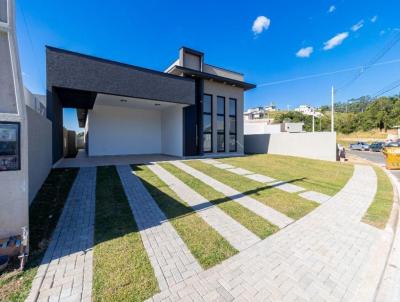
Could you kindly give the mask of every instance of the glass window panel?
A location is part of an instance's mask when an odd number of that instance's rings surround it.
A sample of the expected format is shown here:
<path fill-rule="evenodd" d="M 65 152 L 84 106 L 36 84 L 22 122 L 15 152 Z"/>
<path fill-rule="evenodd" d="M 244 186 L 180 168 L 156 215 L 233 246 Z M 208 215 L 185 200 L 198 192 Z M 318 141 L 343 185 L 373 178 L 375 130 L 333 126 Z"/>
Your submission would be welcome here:
<path fill-rule="evenodd" d="M 223 97 L 217 97 L 217 114 L 223 114 L 221 115 L 225 114 L 225 98 Z"/>
<path fill-rule="evenodd" d="M 204 114 L 203 117 L 203 132 L 212 132 L 212 122 L 211 115 L 207 114 Z"/>
<path fill-rule="evenodd" d="M 212 135 L 210 134 L 204 134 L 203 137 L 203 151 L 206 152 L 211 152 L 212 150 Z"/>
<path fill-rule="evenodd" d="M 204 95 L 203 100 L 203 112 L 206 113 L 211 113 L 212 111 L 212 96 L 210 95 Z"/>
<path fill-rule="evenodd" d="M 232 116 L 236 116 L 236 99 L 230 99 L 229 102 L 229 115 Z"/>
<path fill-rule="evenodd" d="M 229 131 L 231 134 L 236 134 L 236 117 L 229 117 L 230 122 L 230 126 Z"/>
<path fill-rule="evenodd" d="M 217 131 L 220 132 L 224 132 L 225 128 L 225 117 L 223 116 L 217 116 Z"/>
<path fill-rule="evenodd" d="M 229 138 L 229 151 L 232 152 L 236 152 L 236 135 L 230 135 Z"/>
<path fill-rule="evenodd" d="M 217 151 L 220 152 L 224 152 L 225 150 L 225 135 L 223 134 L 218 134 L 217 137 Z"/>

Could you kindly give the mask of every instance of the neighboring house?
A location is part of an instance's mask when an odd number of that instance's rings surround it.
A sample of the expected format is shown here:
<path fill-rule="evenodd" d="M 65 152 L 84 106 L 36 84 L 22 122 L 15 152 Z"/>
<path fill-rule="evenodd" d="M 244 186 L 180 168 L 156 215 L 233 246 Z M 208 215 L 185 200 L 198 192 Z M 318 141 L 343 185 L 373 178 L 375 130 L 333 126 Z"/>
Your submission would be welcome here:
<path fill-rule="evenodd" d="M 85 140 L 89 156 L 140 154 L 163 154 L 181 157 L 222 153 L 226 155 L 233 154 L 243 154 L 243 115 L 244 91 L 254 88 L 253 84 L 246 83 L 242 74 L 206 64 L 203 53 L 184 47 L 180 49 L 178 59 L 163 72 L 146 69 L 51 47 L 47 47 L 46 55 L 47 73 L 47 116 L 53 123 L 53 163 L 63 157 L 63 134 L 62 107 L 77 108 L 78 121 L 81 127 L 85 127 Z"/>
<path fill-rule="evenodd" d="M 25 87 L 24 88 L 24 97 L 26 105 L 30 107 L 41 115 L 46 117 L 46 96 L 44 95 L 34 94 Z"/>
<path fill-rule="evenodd" d="M 323 116 L 323 114 L 315 109 L 314 107 L 307 105 L 300 105 L 299 107 L 294 109 L 296 111 L 301 113 L 305 115 L 313 115 L 318 118 Z"/>
<path fill-rule="evenodd" d="M 250 120 L 263 119 L 268 117 L 268 113 L 270 112 L 274 112 L 278 110 L 276 106 L 271 103 L 272 104 L 263 107 L 261 106 L 253 108 L 250 108 L 245 111 L 243 115 L 244 116 L 244 120 Z"/>

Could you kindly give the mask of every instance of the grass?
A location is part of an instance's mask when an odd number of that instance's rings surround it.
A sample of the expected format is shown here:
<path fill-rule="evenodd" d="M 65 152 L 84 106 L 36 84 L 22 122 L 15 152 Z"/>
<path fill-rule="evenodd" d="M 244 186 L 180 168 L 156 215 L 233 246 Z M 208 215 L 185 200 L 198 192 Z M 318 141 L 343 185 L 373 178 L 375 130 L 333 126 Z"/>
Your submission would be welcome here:
<path fill-rule="evenodd" d="M 30 248 L 30 253 L 27 265 L 23 271 L 16 271 L 15 266 L 4 272 L 0 276 L 0 301 L 24 301 L 29 293 L 31 287 L 32 281 L 36 274 L 37 269 L 40 264 L 49 242 L 51 236 L 61 214 L 70 189 L 79 169 L 53 169 L 47 178 L 36 196 L 32 202 L 29 210 Z"/>
<path fill-rule="evenodd" d="M 381 168 L 375 167 L 375 171 L 377 175 L 378 185 L 377 191 L 373 201 L 363 218 L 362 221 L 366 223 L 381 229 L 385 228 L 387 222 L 390 216 L 393 202 L 393 188 L 391 182 L 389 178 L 386 174 Z"/>
<path fill-rule="evenodd" d="M 316 160 L 288 156 L 264 154 L 241 157 L 229 158 L 222 159 L 221 161 L 235 166 L 244 168 L 256 173 L 258 173 L 284 181 L 289 181 L 294 184 L 304 187 L 305 189 L 312 190 L 334 196 L 347 182 L 353 174 L 353 166 L 349 164 L 345 163 Z"/>
<path fill-rule="evenodd" d="M 263 239 L 279 230 L 279 228 L 248 209 L 242 206 L 214 189 L 210 186 L 205 184 L 199 180 L 169 163 L 165 163 L 160 165 L 174 175 L 194 190 L 211 202 L 216 205 L 233 218 L 259 237 Z"/>
<path fill-rule="evenodd" d="M 294 219 L 298 219 L 306 215 L 319 205 L 316 203 L 302 198 L 296 194 L 287 193 L 282 191 L 243 177 L 235 174 L 198 161 L 188 161 L 190 162 L 185 162 L 194 168 L 237 190 L 238 191 L 251 197 L 261 202 Z"/>
<path fill-rule="evenodd" d="M 149 259 L 143 244 L 117 172 L 114 166 L 99 167 L 97 171 L 95 230 L 94 265 L 93 284 L 93 301 L 144 301 L 158 291 L 158 285 Z"/>
<path fill-rule="evenodd" d="M 184 202 L 164 183 L 151 171 L 146 166 L 131 166 L 135 171 L 137 176 L 141 179 L 146 188 L 160 207 L 194 256 L 199 262 L 202 267 L 206 269 L 211 267 L 219 263 L 237 253 L 237 250 L 230 245 L 223 237 L 210 226 L 199 216 L 195 213 L 193 209 Z"/>

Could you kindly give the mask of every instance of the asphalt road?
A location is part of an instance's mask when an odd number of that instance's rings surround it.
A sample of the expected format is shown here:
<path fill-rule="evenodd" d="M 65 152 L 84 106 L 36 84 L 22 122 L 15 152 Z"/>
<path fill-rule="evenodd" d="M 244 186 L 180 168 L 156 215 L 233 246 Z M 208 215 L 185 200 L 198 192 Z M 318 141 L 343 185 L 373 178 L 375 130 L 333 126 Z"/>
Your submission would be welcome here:
<path fill-rule="evenodd" d="M 385 164 L 385 160 L 383 155 L 381 152 L 361 151 L 346 150 L 346 153 L 351 154 L 378 164 L 380 165 L 384 165 Z M 390 170 L 390 171 L 398 180 L 400 183 L 400 170 Z"/>

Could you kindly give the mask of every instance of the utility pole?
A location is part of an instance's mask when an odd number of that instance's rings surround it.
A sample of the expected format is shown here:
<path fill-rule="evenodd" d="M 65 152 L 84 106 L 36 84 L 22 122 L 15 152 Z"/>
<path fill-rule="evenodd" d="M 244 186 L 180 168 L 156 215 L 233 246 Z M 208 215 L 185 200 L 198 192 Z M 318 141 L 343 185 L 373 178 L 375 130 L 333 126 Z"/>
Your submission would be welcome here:
<path fill-rule="evenodd" d="M 335 94 L 335 90 L 333 85 L 332 84 L 331 93 L 331 132 L 334 132 L 334 110 Z"/>
<path fill-rule="evenodd" d="M 312 132 L 315 132 L 315 110 L 313 110 L 312 117 Z"/>

